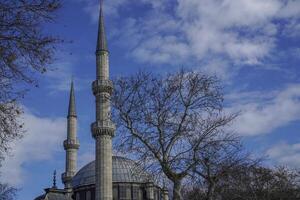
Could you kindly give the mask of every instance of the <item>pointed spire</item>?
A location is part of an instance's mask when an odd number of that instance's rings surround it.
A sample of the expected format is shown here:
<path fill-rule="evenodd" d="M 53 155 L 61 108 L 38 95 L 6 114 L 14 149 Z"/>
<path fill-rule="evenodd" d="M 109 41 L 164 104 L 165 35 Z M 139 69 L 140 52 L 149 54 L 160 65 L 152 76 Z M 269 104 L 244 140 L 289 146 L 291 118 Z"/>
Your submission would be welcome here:
<path fill-rule="evenodd" d="M 97 47 L 96 51 L 98 52 L 99 51 L 108 51 L 107 44 L 107 42 L 105 32 L 104 24 L 103 9 L 103 0 L 100 0 L 100 6 L 99 21 L 98 32 Z"/>
<path fill-rule="evenodd" d="M 54 170 L 53 177 L 53 184 L 52 188 L 57 188 L 56 183 L 56 170 Z"/>
<path fill-rule="evenodd" d="M 71 83 L 70 95 L 69 102 L 68 117 L 73 116 L 71 117 L 75 117 L 77 116 L 76 113 L 75 97 L 74 91 L 74 88 L 73 77 Z"/>

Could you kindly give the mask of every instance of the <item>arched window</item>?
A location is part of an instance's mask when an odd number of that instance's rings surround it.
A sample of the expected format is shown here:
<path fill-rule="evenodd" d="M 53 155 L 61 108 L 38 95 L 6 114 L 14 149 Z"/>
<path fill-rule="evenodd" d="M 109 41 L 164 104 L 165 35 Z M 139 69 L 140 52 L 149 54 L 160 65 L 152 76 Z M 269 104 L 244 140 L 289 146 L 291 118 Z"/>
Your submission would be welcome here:
<path fill-rule="evenodd" d="M 91 193 L 92 192 L 88 191 L 86 193 L 86 200 L 91 200 Z"/>
<path fill-rule="evenodd" d="M 154 191 L 154 200 L 159 200 L 159 197 L 158 194 L 159 196 L 158 191 L 156 188 Z"/>
<path fill-rule="evenodd" d="M 78 193 L 76 193 L 76 200 L 80 200 L 80 194 Z"/>
<path fill-rule="evenodd" d="M 132 199 L 135 200 L 141 200 L 142 199 L 141 196 L 141 190 L 139 186 L 133 186 L 132 189 Z"/>
<path fill-rule="evenodd" d="M 113 200 L 119 200 L 118 192 L 118 188 L 119 187 L 115 186 L 113 188 Z"/>
<path fill-rule="evenodd" d="M 131 186 L 129 185 L 120 185 L 119 189 L 120 195 L 119 199 L 122 200 L 130 200 L 131 198 Z"/>

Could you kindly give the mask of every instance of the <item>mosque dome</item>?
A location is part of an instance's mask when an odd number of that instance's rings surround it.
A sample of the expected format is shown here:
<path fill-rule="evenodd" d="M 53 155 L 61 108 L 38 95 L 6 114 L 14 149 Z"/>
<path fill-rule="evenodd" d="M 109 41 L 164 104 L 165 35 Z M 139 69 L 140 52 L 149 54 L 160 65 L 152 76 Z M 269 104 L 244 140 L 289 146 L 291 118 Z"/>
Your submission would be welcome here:
<path fill-rule="evenodd" d="M 118 156 L 113 156 L 112 159 L 112 176 L 113 182 L 118 183 L 144 183 L 149 182 L 149 177 L 146 172 L 143 171 L 137 164 L 137 163 L 130 159 Z M 72 183 L 73 188 L 75 188 L 83 186 L 95 184 L 95 161 L 93 161 L 81 168 L 73 178 Z"/>

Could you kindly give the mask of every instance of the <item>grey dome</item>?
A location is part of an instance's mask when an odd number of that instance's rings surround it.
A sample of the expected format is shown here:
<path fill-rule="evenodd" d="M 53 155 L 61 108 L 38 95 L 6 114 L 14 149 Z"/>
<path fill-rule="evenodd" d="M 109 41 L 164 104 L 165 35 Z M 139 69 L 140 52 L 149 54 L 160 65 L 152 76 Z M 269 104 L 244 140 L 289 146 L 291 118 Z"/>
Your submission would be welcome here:
<path fill-rule="evenodd" d="M 117 156 L 113 156 L 112 159 L 112 176 L 113 182 L 134 183 L 144 183 L 149 181 L 148 177 L 146 173 L 132 160 L 122 157 Z M 75 188 L 81 186 L 95 184 L 95 161 L 93 161 L 81 168 L 73 178 L 72 183 L 73 188 Z"/>

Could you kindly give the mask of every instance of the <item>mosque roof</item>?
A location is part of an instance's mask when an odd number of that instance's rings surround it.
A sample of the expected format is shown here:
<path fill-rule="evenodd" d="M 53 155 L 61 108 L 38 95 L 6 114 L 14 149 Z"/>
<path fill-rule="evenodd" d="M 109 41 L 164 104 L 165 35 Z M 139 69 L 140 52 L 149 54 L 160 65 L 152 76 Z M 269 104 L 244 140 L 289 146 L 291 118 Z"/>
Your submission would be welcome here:
<path fill-rule="evenodd" d="M 113 182 L 126 183 L 144 183 L 149 182 L 149 175 L 145 172 L 132 160 L 122 157 L 117 156 L 113 156 L 112 159 L 112 176 Z M 79 187 L 81 186 L 95 184 L 95 161 L 92 161 L 79 170 L 78 172 L 73 178 L 72 184 L 73 188 Z"/>
<path fill-rule="evenodd" d="M 46 193 L 34 199 L 37 200 L 72 200 L 72 198 L 68 195 L 67 194 L 65 190 L 61 189 L 51 188 L 47 188 L 49 189 L 45 189 L 45 191 Z"/>

